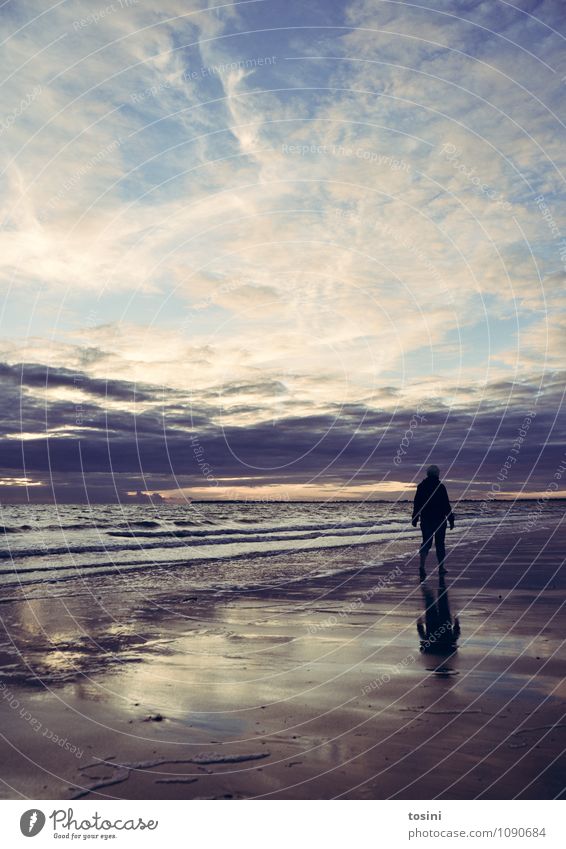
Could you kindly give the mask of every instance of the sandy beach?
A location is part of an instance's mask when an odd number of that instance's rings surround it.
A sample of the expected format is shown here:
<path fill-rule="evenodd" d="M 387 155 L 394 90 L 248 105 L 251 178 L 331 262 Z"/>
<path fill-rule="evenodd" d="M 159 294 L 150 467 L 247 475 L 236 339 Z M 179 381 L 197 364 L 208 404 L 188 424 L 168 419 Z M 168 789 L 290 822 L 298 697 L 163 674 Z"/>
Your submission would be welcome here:
<path fill-rule="evenodd" d="M 1 642 L 2 798 L 68 799 L 127 798 L 473 799 L 554 798 L 563 793 L 566 746 L 564 628 L 564 534 L 561 526 L 541 527 L 522 538 L 498 534 L 473 548 L 450 535 L 446 586 L 452 615 L 458 615 L 462 629 L 457 651 L 450 658 L 420 652 L 416 621 L 423 614 L 424 592 L 417 580 L 417 555 L 310 581 L 299 581 L 274 591 L 223 593 L 190 592 L 190 580 L 178 569 L 166 579 L 146 571 L 133 582 L 106 575 L 28 599 L 26 587 L 7 592 L 0 607 L 4 629 Z M 426 592 L 435 592 L 438 580 L 431 554 Z M 346 569 L 351 553 L 340 551 Z"/>

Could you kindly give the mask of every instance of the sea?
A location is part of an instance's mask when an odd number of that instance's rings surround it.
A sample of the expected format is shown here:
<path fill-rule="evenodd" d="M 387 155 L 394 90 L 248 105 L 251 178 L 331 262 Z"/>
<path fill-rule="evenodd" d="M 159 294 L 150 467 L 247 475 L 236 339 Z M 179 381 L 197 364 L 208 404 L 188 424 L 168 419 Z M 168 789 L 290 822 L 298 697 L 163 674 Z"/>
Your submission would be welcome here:
<path fill-rule="evenodd" d="M 109 505 L 0 505 L 3 536 L 0 554 L 0 597 L 10 588 L 37 585 L 63 586 L 65 582 L 78 578 L 83 585 L 99 576 L 130 578 L 143 572 L 145 580 L 183 577 L 184 585 L 196 590 L 223 592 L 234 590 L 272 588 L 350 570 L 357 570 L 410 556 L 418 548 L 420 532 L 411 526 L 411 504 L 407 502 L 210 502 Z M 492 502 L 487 505 L 467 500 L 456 505 L 456 531 L 448 531 L 447 546 L 474 545 L 500 532 L 522 535 L 535 528 L 546 527 L 558 522 L 564 514 L 564 502 Z"/>

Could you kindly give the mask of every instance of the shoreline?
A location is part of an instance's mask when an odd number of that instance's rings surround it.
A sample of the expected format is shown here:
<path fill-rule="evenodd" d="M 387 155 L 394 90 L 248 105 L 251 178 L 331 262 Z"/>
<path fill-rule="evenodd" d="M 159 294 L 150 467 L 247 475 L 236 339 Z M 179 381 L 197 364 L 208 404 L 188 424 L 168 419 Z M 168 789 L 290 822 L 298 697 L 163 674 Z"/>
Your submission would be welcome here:
<path fill-rule="evenodd" d="M 565 731 L 564 705 L 566 664 L 558 656 L 563 641 L 564 533 L 560 524 L 551 533 L 538 529 L 521 542 L 502 533 L 480 542 L 472 559 L 469 545 L 450 548 L 446 584 L 452 615 L 459 615 L 462 631 L 457 650 L 450 658 L 420 652 L 416 621 L 425 614 L 415 555 L 355 571 L 305 579 L 285 587 L 215 594 L 184 586 L 185 575 L 172 575 L 168 584 L 147 570 L 127 593 L 120 579 L 81 582 L 84 595 L 49 596 L 5 602 L 2 609 L 5 632 L 0 649 L 3 689 L 3 798 L 336 798 L 554 798 L 563 791 Z M 432 553 L 426 589 L 436 593 L 437 581 Z"/>

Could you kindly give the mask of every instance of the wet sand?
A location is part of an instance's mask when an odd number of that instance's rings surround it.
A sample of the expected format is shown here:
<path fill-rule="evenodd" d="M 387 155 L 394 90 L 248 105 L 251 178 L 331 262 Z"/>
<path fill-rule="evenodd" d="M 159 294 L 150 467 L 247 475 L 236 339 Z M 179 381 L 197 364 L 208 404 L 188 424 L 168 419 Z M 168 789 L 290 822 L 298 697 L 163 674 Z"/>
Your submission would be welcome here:
<path fill-rule="evenodd" d="M 361 798 L 396 799 L 554 798 L 564 793 L 566 744 L 564 628 L 564 531 L 538 528 L 518 544 L 517 537 L 495 536 L 472 550 L 451 534 L 446 585 L 452 614 L 459 616 L 462 631 L 457 652 L 450 657 L 420 653 L 416 622 L 423 613 L 423 592 L 418 582 L 416 557 L 273 590 L 226 595 L 190 591 L 190 570 L 75 582 L 51 587 L 29 599 L 29 590 L 16 589 L 0 605 L 4 631 L 0 641 L 1 798 Z M 435 591 L 438 579 L 430 554 L 428 586 Z M 345 565 L 357 552 L 340 551 Z M 363 560 L 372 556 L 371 548 L 364 548 Z"/>

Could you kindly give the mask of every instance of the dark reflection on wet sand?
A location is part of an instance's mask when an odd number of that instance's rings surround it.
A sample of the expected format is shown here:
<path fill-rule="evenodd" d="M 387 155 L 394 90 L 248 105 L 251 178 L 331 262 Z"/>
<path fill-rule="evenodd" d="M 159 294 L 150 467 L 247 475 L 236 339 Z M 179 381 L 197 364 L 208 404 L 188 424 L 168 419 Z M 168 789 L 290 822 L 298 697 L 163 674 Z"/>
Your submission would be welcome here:
<path fill-rule="evenodd" d="M 428 580 L 421 583 L 421 590 L 424 609 L 423 616 L 418 619 L 417 628 L 420 639 L 420 650 L 423 655 L 437 657 L 439 661 L 438 665 L 429 669 L 439 677 L 449 677 L 459 674 L 453 668 L 453 663 L 458 647 L 457 642 L 460 635 L 460 625 L 458 617 L 452 617 L 448 590 L 444 577 L 440 576 L 437 591 Z"/>

